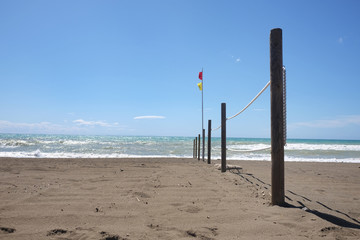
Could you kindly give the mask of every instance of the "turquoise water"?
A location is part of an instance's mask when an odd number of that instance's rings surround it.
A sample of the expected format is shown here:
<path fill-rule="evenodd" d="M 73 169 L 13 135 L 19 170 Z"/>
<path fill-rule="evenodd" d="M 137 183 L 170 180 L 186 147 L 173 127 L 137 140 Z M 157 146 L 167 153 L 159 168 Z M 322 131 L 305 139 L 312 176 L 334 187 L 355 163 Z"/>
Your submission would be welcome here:
<path fill-rule="evenodd" d="M 62 135 L 36 135 L 14 134 L 0 134 L 0 157 L 65 158 L 111 158 L 164 157 L 192 157 L 193 151 L 193 137 L 149 137 L 127 136 L 84 136 Z M 285 161 L 335 162 L 360 162 L 360 141 L 356 140 L 315 140 L 289 139 L 285 148 Z M 270 139 L 234 138 L 227 138 L 227 158 L 233 160 L 270 160 Z M 212 159 L 219 159 L 221 151 L 220 144 L 220 138 L 212 138 Z"/>

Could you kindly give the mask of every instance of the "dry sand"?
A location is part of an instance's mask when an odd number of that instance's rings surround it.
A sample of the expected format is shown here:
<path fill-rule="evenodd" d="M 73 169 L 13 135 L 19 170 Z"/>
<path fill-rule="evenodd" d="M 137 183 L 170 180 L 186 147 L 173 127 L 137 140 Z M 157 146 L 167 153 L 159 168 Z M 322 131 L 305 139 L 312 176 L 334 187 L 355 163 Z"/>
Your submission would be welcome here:
<path fill-rule="evenodd" d="M 324 163 L 286 163 L 286 200 L 288 207 L 270 206 L 270 162 L 252 161 L 235 161 L 230 163 L 243 167 L 222 173 L 211 165 L 192 159 L 22 159 L 0 158 L 0 239 L 204 239 L 360 239 L 360 164 Z"/>

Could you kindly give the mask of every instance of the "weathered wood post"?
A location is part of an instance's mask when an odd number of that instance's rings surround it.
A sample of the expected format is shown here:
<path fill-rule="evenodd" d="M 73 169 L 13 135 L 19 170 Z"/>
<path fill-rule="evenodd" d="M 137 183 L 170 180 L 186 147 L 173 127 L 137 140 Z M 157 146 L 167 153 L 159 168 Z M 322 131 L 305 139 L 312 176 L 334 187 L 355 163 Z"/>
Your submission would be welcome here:
<path fill-rule="evenodd" d="M 270 38 L 270 60 L 271 102 L 271 165 L 272 205 L 284 205 L 285 201 L 284 196 L 284 156 L 283 111 L 283 66 L 282 43 L 282 28 L 271 29 Z"/>
<path fill-rule="evenodd" d="M 207 163 L 210 164 L 211 164 L 211 120 L 208 120 L 208 159 Z"/>
<path fill-rule="evenodd" d="M 195 160 L 197 157 L 197 137 L 195 137 Z"/>
<path fill-rule="evenodd" d="M 195 139 L 193 139 L 193 158 L 195 158 Z"/>
<path fill-rule="evenodd" d="M 205 151 L 205 129 L 202 129 L 203 142 L 202 143 L 202 160 L 205 161 L 204 159 Z"/>
<path fill-rule="evenodd" d="M 222 103 L 221 106 L 221 172 L 226 172 L 226 103 Z"/>
<path fill-rule="evenodd" d="M 200 142 L 201 144 L 200 138 L 200 134 L 198 134 L 198 159 L 199 161 L 201 157 L 200 152 Z"/>

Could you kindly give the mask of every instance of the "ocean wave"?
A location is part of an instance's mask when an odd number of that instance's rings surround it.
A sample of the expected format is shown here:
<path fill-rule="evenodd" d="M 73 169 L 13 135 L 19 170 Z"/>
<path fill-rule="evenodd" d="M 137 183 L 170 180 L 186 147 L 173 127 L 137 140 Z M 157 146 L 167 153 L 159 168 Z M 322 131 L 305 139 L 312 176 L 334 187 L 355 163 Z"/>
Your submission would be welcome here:
<path fill-rule="evenodd" d="M 347 145 L 343 144 L 317 144 L 297 143 L 290 143 L 285 146 L 286 151 L 287 150 L 300 150 L 319 151 L 329 151 L 333 150 L 334 151 L 360 151 L 360 145 L 355 145 L 357 144 L 351 145 L 352 144 Z"/>
<path fill-rule="evenodd" d="M 284 159 L 285 162 L 318 162 L 345 163 L 360 163 L 360 158 L 345 158 L 341 159 L 335 158 L 307 158 L 299 157 L 285 156 Z M 227 157 L 227 160 L 237 160 L 242 161 L 240 160 L 249 161 L 271 161 L 271 155 L 265 156 L 266 155 L 260 156 L 262 155 L 254 156 L 248 156 L 250 155 L 244 156 L 237 155 L 235 156 L 231 156 Z M 220 160 L 221 156 L 219 154 L 218 156 L 214 156 L 213 159 Z"/>
<path fill-rule="evenodd" d="M 141 155 L 131 154 L 117 153 L 107 154 L 85 153 L 74 153 L 58 152 L 54 153 L 42 152 L 39 150 L 35 150 L 37 151 L 29 152 L 0 152 L 0 157 L 19 158 L 80 158 L 135 158 L 189 158 L 193 156 L 187 155 L 177 155 L 173 154 L 165 155 Z"/>
<path fill-rule="evenodd" d="M 42 152 L 39 150 L 29 152 L 0 152 L 0 157 L 23 158 L 80 158 L 78 159 L 85 158 L 191 158 L 190 154 L 177 154 L 171 153 L 164 155 L 154 155 L 148 154 L 144 155 L 138 154 L 110 153 L 112 154 L 86 153 L 78 153 L 60 152 L 52 153 L 46 152 Z M 336 158 L 309 158 L 289 156 L 285 156 L 285 162 L 322 162 L 345 163 L 360 163 L 360 158 L 344 158 L 340 159 Z M 260 161 L 271 161 L 271 154 L 239 154 L 235 155 L 231 155 L 227 156 L 227 160 L 233 160 Z M 222 156 L 218 155 L 213 155 L 212 158 L 214 160 L 220 160 Z M 207 159 L 207 156 L 204 157 Z"/>
<path fill-rule="evenodd" d="M 25 146 L 31 146 L 36 145 L 36 142 L 31 142 L 24 140 L 16 140 L 11 139 L 7 140 L 0 140 L 0 146 L 4 148 L 13 148 Z"/>

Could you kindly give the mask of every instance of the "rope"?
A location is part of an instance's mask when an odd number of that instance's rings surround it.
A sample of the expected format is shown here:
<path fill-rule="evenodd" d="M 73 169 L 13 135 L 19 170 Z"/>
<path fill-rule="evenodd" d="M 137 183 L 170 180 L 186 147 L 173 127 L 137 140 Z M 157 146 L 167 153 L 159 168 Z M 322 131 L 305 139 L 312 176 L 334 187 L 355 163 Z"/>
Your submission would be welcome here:
<path fill-rule="evenodd" d="M 270 84 L 270 80 L 266 85 L 255 97 L 250 103 L 239 112 L 232 116 L 226 119 L 227 120 L 229 120 L 236 117 L 237 116 L 247 109 L 259 96 L 263 93 Z"/>
<path fill-rule="evenodd" d="M 226 150 L 237 152 L 253 152 L 267 150 L 271 149 L 271 147 L 266 147 L 266 148 L 251 150 L 238 150 L 228 149 Z"/>
<path fill-rule="evenodd" d="M 284 123 L 283 127 L 284 141 L 284 146 L 286 145 L 287 135 L 287 111 L 286 94 L 286 69 L 284 65 L 283 67 L 283 125 Z"/>
<path fill-rule="evenodd" d="M 270 80 L 266 85 L 252 100 L 252 101 L 239 112 L 232 116 L 228 118 L 226 118 L 226 120 L 230 120 L 230 119 L 234 118 L 243 112 L 258 98 L 267 88 L 270 84 Z M 216 128 L 210 130 L 212 131 L 215 131 L 221 128 L 221 125 Z"/>
<path fill-rule="evenodd" d="M 217 127 L 218 128 L 212 129 L 210 130 L 213 131 L 217 130 L 221 128 L 221 125 Z"/>

